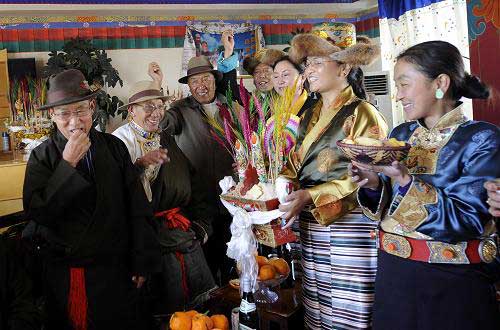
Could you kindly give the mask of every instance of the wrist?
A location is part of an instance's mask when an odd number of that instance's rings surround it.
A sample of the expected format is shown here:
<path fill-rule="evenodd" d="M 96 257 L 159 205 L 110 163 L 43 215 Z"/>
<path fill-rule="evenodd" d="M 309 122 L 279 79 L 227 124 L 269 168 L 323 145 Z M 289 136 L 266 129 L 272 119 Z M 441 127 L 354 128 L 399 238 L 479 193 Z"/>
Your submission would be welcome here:
<path fill-rule="evenodd" d="M 369 189 L 373 191 L 377 191 L 380 190 L 380 179 L 377 175 L 377 183 L 372 186 L 367 187 L 365 188 Z"/>
<path fill-rule="evenodd" d="M 233 50 L 231 49 L 227 49 L 229 50 L 224 50 L 224 59 L 226 59 L 232 56 L 233 54 Z"/>
<path fill-rule="evenodd" d="M 137 166 L 142 167 L 144 167 L 142 158 L 137 158 L 134 164 Z"/>
<path fill-rule="evenodd" d="M 313 201 L 312 197 L 310 193 L 307 189 L 302 190 L 304 191 L 304 200 L 306 205 L 314 203 L 313 202 Z"/>
<path fill-rule="evenodd" d="M 63 157 L 64 162 L 65 161 L 71 166 L 75 168 L 76 168 L 77 164 L 77 162 L 74 162 L 67 159 Z"/>
<path fill-rule="evenodd" d="M 409 174 L 405 174 L 401 176 L 396 180 L 396 181 L 400 187 L 404 187 L 406 186 L 411 182 L 412 178 Z"/>

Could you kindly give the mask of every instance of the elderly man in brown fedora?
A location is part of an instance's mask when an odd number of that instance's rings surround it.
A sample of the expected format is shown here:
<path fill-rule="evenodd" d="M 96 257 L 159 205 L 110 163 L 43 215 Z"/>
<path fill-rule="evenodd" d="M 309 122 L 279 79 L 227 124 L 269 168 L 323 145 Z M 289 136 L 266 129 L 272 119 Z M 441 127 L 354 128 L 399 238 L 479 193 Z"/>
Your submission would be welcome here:
<path fill-rule="evenodd" d="M 149 222 L 152 212 L 139 179 L 138 171 L 131 162 L 127 149 L 122 141 L 112 135 L 96 131 L 92 126 L 92 117 L 96 104 L 95 98 L 99 90 L 98 86 L 89 86 L 80 70 L 71 69 L 61 72 L 50 79 L 46 104 L 39 109 L 48 110 L 55 125 L 53 135 L 32 151 L 27 167 L 24 185 L 24 208 L 44 243 L 41 247 L 44 267 L 43 277 L 44 289 L 47 298 L 48 320 L 47 329 L 140 329 L 147 328 L 144 317 L 139 313 L 138 292 L 148 274 L 159 270 L 160 263 L 159 248 L 152 226 Z"/>
<path fill-rule="evenodd" d="M 230 217 L 218 198 L 220 193 L 218 183 L 224 176 L 233 175 L 232 158 L 226 150 L 215 142 L 210 133 L 210 128 L 207 122 L 207 116 L 218 117 L 218 108 L 216 102 L 225 103 L 224 96 L 217 91 L 217 85 L 221 83 L 222 74 L 216 70 L 205 56 L 198 56 L 191 59 L 188 63 L 187 75 L 179 79 L 180 83 L 189 85 L 191 95 L 173 103 L 167 111 L 160 125 L 167 132 L 175 136 L 175 140 L 182 151 L 187 157 L 195 170 L 193 182 L 200 186 L 199 193 L 203 195 L 201 199 L 208 205 L 207 214 L 213 218 L 213 235 L 204 246 L 205 256 L 214 276 L 218 280 L 218 284 L 226 283 L 229 278 L 229 273 L 232 263 L 226 256 L 226 243 L 230 237 L 229 229 Z M 154 65 L 150 65 L 149 73 L 158 86 L 161 86 L 161 76 Z"/>
<path fill-rule="evenodd" d="M 128 109 L 129 121 L 112 133 L 124 141 L 132 159 L 141 171 L 143 186 L 152 205 L 155 216 L 154 223 L 157 229 L 162 255 L 162 272 L 158 277 L 154 277 L 153 291 L 157 298 L 154 311 L 162 314 L 194 308 L 208 297 L 208 292 L 216 287 L 215 283 L 202 251 L 201 244 L 206 242 L 211 231 L 211 214 L 203 197 L 203 191 L 199 191 L 200 181 L 193 181 L 194 170 L 189 161 L 177 145 L 173 136 L 159 130 L 159 125 L 165 114 L 166 103 L 171 97 L 162 94 L 155 83 L 151 81 L 141 81 L 134 84 L 130 89 L 129 103 L 121 107 Z M 166 148 L 171 161 L 167 162 Z"/>

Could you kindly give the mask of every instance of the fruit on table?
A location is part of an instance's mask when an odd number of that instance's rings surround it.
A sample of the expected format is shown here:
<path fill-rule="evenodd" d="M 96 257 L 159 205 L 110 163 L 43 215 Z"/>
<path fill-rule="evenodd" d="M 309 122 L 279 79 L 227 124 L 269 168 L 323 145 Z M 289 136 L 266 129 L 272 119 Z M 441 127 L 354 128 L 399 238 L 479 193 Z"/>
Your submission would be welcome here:
<path fill-rule="evenodd" d="M 278 274 L 279 273 L 281 275 L 286 275 L 289 273 L 290 269 L 288 263 L 283 259 L 279 258 L 277 259 L 271 259 L 269 262 L 270 265 L 274 267 Z"/>
<path fill-rule="evenodd" d="M 191 310 L 184 312 L 190 316 L 190 317 L 194 317 L 195 315 L 200 314 L 195 310 Z"/>
<path fill-rule="evenodd" d="M 192 330 L 212 330 L 213 326 L 213 322 L 210 323 L 211 327 L 209 328 L 205 319 L 206 315 L 201 314 L 197 314 L 192 318 L 191 329 Z"/>
<path fill-rule="evenodd" d="M 169 330 L 213 330 L 214 326 L 214 320 L 210 317 L 204 314 L 199 313 L 195 310 L 191 310 L 186 312 L 175 312 L 172 316 L 169 323 Z M 220 315 L 224 317 L 226 316 Z"/>
<path fill-rule="evenodd" d="M 207 327 L 207 330 L 209 330 L 213 329 L 214 325 L 213 320 L 208 316 L 204 314 L 201 314 L 204 320 Z"/>
<path fill-rule="evenodd" d="M 265 265 L 269 264 L 269 259 L 264 256 L 256 256 L 256 260 L 259 267 L 259 268 Z"/>
<path fill-rule="evenodd" d="M 261 267 L 260 266 L 259 272 L 258 279 L 262 281 L 263 281 L 275 278 L 276 274 L 276 272 L 275 268 L 271 265 L 265 265 Z"/>
<path fill-rule="evenodd" d="M 221 314 L 211 315 L 212 322 L 213 320 L 214 328 L 211 330 L 218 329 L 225 330 L 229 330 L 229 322 L 226 316 Z"/>
<path fill-rule="evenodd" d="M 191 316 L 184 312 L 175 312 L 170 319 L 169 324 L 170 330 L 191 330 L 192 318 Z"/>

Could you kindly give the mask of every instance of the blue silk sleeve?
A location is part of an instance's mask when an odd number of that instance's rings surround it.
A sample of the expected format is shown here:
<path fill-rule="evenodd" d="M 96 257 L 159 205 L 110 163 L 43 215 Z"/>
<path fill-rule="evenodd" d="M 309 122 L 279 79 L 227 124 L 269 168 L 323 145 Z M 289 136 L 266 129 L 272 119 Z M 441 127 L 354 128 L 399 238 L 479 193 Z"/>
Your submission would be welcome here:
<path fill-rule="evenodd" d="M 440 241 L 452 243 L 474 239 L 489 234 L 491 218 L 488 212 L 486 191 L 483 187 L 484 182 L 500 176 L 500 130 L 495 126 L 484 123 L 473 122 L 465 125 L 457 130 L 443 148 L 437 151 L 437 162 L 435 174 L 413 174 L 413 181 L 405 195 L 400 195 L 398 190 L 394 189 L 395 193 L 387 215 L 397 221 L 405 231 L 416 231 Z M 404 132 L 400 131 L 392 134 L 395 138 L 402 139 L 409 136 Z"/>
<path fill-rule="evenodd" d="M 235 52 L 228 58 L 224 58 L 224 52 L 221 52 L 218 57 L 217 64 L 217 70 L 223 73 L 226 73 L 237 68 L 238 64 L 238 54 L 239 53 Z"/>

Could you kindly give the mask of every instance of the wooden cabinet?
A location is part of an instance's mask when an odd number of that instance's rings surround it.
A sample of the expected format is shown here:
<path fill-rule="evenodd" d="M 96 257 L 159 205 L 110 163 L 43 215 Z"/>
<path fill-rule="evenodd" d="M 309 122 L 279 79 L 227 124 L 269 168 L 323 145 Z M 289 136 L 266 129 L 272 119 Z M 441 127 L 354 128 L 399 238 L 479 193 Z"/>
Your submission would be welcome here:
<path fill-rule="evenodd" d="M 3 125 L 4 119 L 9 118 L 10 116 L 9 90 L 9 78 L 8 71 L 7 54 L 7 50 L 0 50 L 0 125 L 4 126 Z"/>
<path fill-rule="evenodd" d="M 26 163 L 22 158 L 16 159 L 12 153 L 0 153 L 0 216 L 11 214 L 23 210 L 22 199 L 24 179 L 26 167 Z"/>

